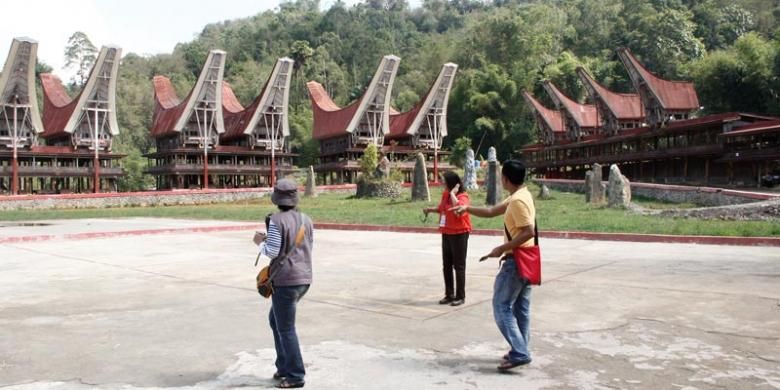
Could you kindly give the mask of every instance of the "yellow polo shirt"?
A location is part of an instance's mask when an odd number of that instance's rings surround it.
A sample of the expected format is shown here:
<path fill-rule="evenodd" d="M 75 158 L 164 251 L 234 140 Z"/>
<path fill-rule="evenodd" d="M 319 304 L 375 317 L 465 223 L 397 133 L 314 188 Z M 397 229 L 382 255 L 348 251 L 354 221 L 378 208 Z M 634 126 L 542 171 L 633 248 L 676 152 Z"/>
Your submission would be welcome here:
<path fill-rule="evenodd" d="M 534 225 L 535 217 L 535 208 L 532 196 L 527 187 L 528 186 L 524 186 L 515 192 L 504 201 L 508 205 L 504 215 L 504 223 L 512 237 L 518 236 L 522 228 L 530 225 Z M 529 240 L 519 246 L 526 247 L 534 246 L 534 239 L 530 238 Z M 504 233 L 505 242 L 509 241 Z M 510 249 L 506 254 L 512 254 Z"/>

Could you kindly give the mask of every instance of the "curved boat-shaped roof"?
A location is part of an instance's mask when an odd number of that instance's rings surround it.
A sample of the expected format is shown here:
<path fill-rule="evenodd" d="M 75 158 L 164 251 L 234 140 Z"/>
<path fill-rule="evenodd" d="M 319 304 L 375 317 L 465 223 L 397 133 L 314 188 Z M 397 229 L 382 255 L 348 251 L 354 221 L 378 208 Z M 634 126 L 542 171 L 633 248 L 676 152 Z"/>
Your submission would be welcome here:
<path fill-rule="evenodd" d="M 547 128 L 556 133 L 560 133 L 565 132 L 562 116 L 560 111 L 550 109 L 544 106 L 527 91 L 522 91 L 522 95 L 528 104 L 538 115 L 544 122 Z"/>
<path fill-rule="evenodd" d="M 99 109 L 107 109 L 108 115 L 108 127 L 111 135 L 115 136 L 119 134 L 119 129 L 116 118 L 116 82 L 121 53 L 121 48 L 113 46 L 102 47 L 86 83 L 79 94 L 73 99 L 68 95 L 60 79 L 55 74 L 41 74 L 40 77 L 44 96 L 43 123 L 45 131 L 40 135 L 44 138 L 55 138 L 65 136 L 73 133 L 83 116 L 88 103 L 105 104 Z"/>
<path fill-rule="evenodd" d="M 663 79 L 659 77 L 650 71 L 641 63 L 636 58 L 627 48 L 618 49 L 618 55 L 626 68 L 627 68 L 634 84 L 638 87 L 640 80 L 635 80 L 634 72 L 644 81 L 653 95 L 665 110 L 674 111 L 691 111 L 699 109 L 700 105 L 696 91 L 692 82 L 676 81 L 671 81 Z"/>
<path fill-rule="evenodd" d="M 411 110 L 401 113 L 390 107 L 390 130 L 385 139 L 397 139 L 416 134 L 420 128 L 427 114 L 432 110 L 440 110 L 442 117 L 440 124 L 440 132 L 443 137 L 447 137 L 446 117 L 448 100 L 455 74 L 458 66 L 453 63 L 445 63 L 435 81 L 431 86 L 423 99 L 416 104 Z"/>
<path fill-rule="evenodd" d="M 223 92 L 222 83 L 224 72 L 225 52 L 221 50 L 211 50 L 197 81 L 193 88 L 184 100 L 179 99 L 173 86 L 169 79 L 163 76 L 154 76 L 153 83 L 155 94 L 155 105 L 151 130 L 152 137 L 157 138 L 168 137 L 178 133 L 185 127 L 193 113 L 197 103 L 211 105 L 216 108 L 214 124 L 218 133 L 224 133 L 223 109 Z"/>
<path fill-rule="evenodd" d="M 389 134 L 389 110 L 392 87 L 400 60 L 399 56 L 389 55 L 383 58 L 376 72 L 364 94 L 361 98 L 343 108 L 339 107 L 328 94 L 320 83 L 313 81 L 308 82 L 307 86 L 312 104 L 314 119 L 313 138 L 319 140 L 330 138 L 350 133 L 356 128 L 363 115 L 371 105 L 383 110 L 383 118 L 381 126 L 383 134 Z"/>
<path fill-rule="evenodd" d="M 223 80 L 222 87 L 222 107 L 225 113 L 236 113 L 244 111 L 244 107 L 242 106 L 235 94 L 231 86 L 228 82 Z"/>
<path fill-rule="evenodd" d="M 387 140 L 400 139 L 412 135 L 409 131 L 413 122 L 422 112 L 424 117 L 424 112 L 422 109 L 424 104 L 424 100 L 421 100 L 413 107 L 408 111 L 402 113 L 394 109 L 391 110 L 390 117 L 390 131 L 385 138 Z"/>
<path fill-rule="evenodd" d="M 584 68 L 578 66 L 577 72 L 583 82 L 586 86 L 589 93 L 597 95 L 592 97 L 594 100 L 598 98 L 603 102 L 615 118 L 619 120 L 642 120 L 645 118 L 644 109 L 639 94 L 627 94 L 614 92 L 606 88 L 595 80 L 591 76 Z"/>
<path fill-rule="evenodd" d="M 29 125 L 34 133 L 42 133 L 44 130 L 36 96 L 35 75 L 35 68 L 37 60 L 37 42 L 33 39 L 21 37 L 13 39 L 10 49 L 0 76 L 0 104 L 18 104 L 29 105 Z"/>
<path fill-rule="evenodd" d="M 347 133 L 347 128 L 351 120 L 356 114 L 357 110 L 365 96 L 346 106 L 342 109 L 335 103 L 327 93 L 322 85 L 315 81 L 310 81 L 306 84 L 312 103 L 314 126 L 312 135 L 314 139 L 321 140 L 341 135 Z"/>
<path fill-rule="evenodd" d="M 45 124 L 45 130 L 41 135 L 44 139 L 66 134 L 64 130 L 66 124 L 74 114 L 79 98 L 71 99 L 65 90 L 61 80 L 55 74 L 40 74 L 40 78 L 43 92 L 43 120 Z"/>
<path fill-rule="evenodd" d="M 289 89 L 294 61 L 287 57 L 278 59 L 260 94 L 256 97 L 250 105 L 245 108 L 241 106 L 228 82 L 223 82 L 222 97 L 223 114 L 225 126 L 225 133 L 220 137 L 224 140 L 231 140 L 240 138 L 252 133 L 262 114 L 281 114 L 281 128 L 283 136 L 289 136 L 288 106 L 289 96 Z"/>
<path fill-rule="evenodd" d="M 545 89 L 558 106 L 566 110 L 580 128 L 596 128 L 601 125 L 601 121 L 598 117 L 597 110 L 594 105 L 590 105 L 578 103 L 561 92 L 550 80 L 544 82 Z"/>
<path fill-rule="evenodd" d="M 153 83 L 155 94 L 155 104 L 151 131 L 151 135 L 156 138 L 171 135 L 174 133 L 172 129 L 183 111 L 185 106 L 178 97 L 174 88 L 171 82 L 167 77 L 158 75 L 153 77 Z M 191 93 L 186 97 L 189 100 Z"/>

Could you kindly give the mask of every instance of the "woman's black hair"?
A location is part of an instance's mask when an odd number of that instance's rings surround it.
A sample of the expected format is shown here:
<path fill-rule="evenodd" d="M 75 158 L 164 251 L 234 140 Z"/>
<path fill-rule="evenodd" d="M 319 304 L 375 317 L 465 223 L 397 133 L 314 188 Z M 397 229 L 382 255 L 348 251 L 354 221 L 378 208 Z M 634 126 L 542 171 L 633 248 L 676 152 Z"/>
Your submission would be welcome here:
<path fill-rule="evenodd" d="M 526 173 L 526 167 L 524 163 L 518 160 L 509 160 L 503 163 L 502 170 L 502 175 L 508 179 L 512 184 L 516 186 L 520 186 L 524 184 Z"/>
<path fill-rule="evenodd" d="M 451 171 L 443 172 L 443 178 L 445 182 L 447 189 L 450 190 L 455 187 L 454 186 L 459 184 L 458 194 L 462 193 L 466 191 L 465 187 L 462 182 L 460 176 L 456 173 Z"/>
<path fill-rule="evenodd" d="M 294 207 L 296 206 L 277 205 L 278 209 L 284 212 L 284 211 L 288 211 L 296 208 Z"/>

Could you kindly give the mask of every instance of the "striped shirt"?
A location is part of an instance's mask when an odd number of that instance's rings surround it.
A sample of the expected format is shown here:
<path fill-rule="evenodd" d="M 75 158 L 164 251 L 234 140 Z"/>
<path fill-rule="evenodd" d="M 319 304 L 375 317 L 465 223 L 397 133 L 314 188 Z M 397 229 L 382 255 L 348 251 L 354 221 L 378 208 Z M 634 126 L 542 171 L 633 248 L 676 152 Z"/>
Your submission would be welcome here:
<path fill-rule="evenodd" d="M 272 220 L 269 224 L 266 239 L 259 246 L 259 250 L 261 254 L 266 256 L 272 259 L 276 258 L 280 254 L 281 246 L 282 242 L 281 233 L 278 227 L 277 227 Z"/>

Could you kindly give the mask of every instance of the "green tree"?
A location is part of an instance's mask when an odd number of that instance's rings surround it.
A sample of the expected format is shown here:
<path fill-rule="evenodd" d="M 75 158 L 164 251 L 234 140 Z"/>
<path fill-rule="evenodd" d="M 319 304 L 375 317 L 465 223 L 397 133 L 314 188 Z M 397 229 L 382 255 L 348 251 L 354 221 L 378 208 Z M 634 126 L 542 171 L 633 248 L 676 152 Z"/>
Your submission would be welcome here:
<path fill-rule="evenodd" d="M 658 74 L 670 78 L 678 78 L 682 76 L 681 65 L 705 55 L 705 46 L 695 33 L 696 26 L 693 20 L 693 15 L 690 11 L 666 7 L 661 7 L 657 10 L 653 5 L 642 0 L 624 0 L 626 4 L 625 9 L 631 13 L 626 16 L 626 23 L 622 31 L 615 32 L 621 36 L 620 45 L 630 47 L 633 52 L 639 56 L 646 66 Z"/>
<path fill-rule="evenodd" d="M 724 5 L 717 1 L 713 0 L 707 0 L 693 7 L 694 20 L 696 23 L 696 33 L 703 41 L 708 49 L 720 49 L 725 48 L 733 43 L 736 39 L 745 34 L 753 28 L 754 24 L 753 14 L 737 4 L 732 4 Z"/>
<path fill-rule="evenodd" d="M 146 159 L 142 157 L 141 153 L 137 150 L 130 149 L 127 153 L 127 156 L 120 161 L 120 164 L 125 171 L 125 175 L 118 180 L 118 187 L 120 191 L 143 191 L 150 190 L 154 184 L 154 179 L 150 176 L 145 174 L 144 170 L 147 165 Z"/>
<path fill-rule="evenodd" d="M 303 100 L 304 92 L 304 83 L 300 78 L 301 68 L 303 68 L 309 58 L 314 54 L 314 50 L 312 49 L 307 41 L 298 40 L 292 43 L 291 52 L 291 57 L 294 61 L 293 68 L 293 84 L 290 99 L 297 108 Z"/>
<path fill-rule="evenodd" d="M 546 67 L 543 72 L 544 78 L 551 81 L 568 96 L 577 101 L 583 101 L 586 93 L 582 84 L 576 72 L 577 67 L 582 65 L 578 58 L 570 51 L 563 51 L 556 62 Z"/>
<path fill-rule="evenodd" d="M 98 51 L 85 33 L 78 31 L 73 34 L 69 38 L 64 52 L 65 60 L 65 68 L 75 68 L 76 74 L 71 81 L 78 86 L 83 86 L 86 82 L 90 72 L 97 58 Z"/>
<path fill-rule="evenodd" d="M 776 71 L 776 64 L 780 56 L 777 44 L 764 39 L 759 34 L 752 32 L 741 37 L 728 49 L 715 51 L 690 65 L 690 72 L 694 78 L 700 98 L 708 112 L 740 111 L 766 113 L 780 113 L 780 92 L 777 88 L 778 73 Z"/>
<path fill-rule="evenodd" d="M 521 101 L 516 84 L 499 66 L 491 64 L 482 69 L 473 69 L 462 72 L 450 98 L 451 108 L 448 112 L 448 128 L 452 129 L 448 138 L 456 139 L 462 136 L 470 138 L 477 147 L 476 153 L 490 146 L 496 146 L 502 159 L 506 158 L 518 147 L 530 139 L 530 132 L 523 120 L 517 113 L 521 111 L 520 107 Z"/>

